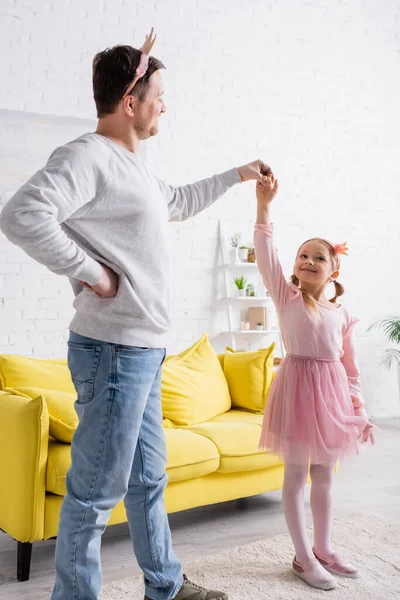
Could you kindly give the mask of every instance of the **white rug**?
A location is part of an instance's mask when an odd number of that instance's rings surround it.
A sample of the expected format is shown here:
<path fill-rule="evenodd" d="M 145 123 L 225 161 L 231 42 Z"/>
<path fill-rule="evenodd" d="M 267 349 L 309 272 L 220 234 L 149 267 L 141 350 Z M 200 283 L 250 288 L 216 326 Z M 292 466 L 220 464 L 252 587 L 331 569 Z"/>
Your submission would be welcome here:
<path fill-rule="evenodd" d="M 400 599 L 400 522 L 390 520 L 374 515 L 356 514 L 344 519 L 335 521 L 333 537 L 335 549 L 344 554 L 362 569 L 362 578 L 355 581 L 337 577 L 338 586 L 335 590 L 328 592 L 314 590 L 293 575 L 290 568 L 293 552 L 289 535 L 283 534 L 269 539 L 235 548 L 185 564 L 184 571 L 190 579 L 200 584 L 226 591 L 229 595 L 230 600 L 296 600 L 319 598 L 327 594 L 333 600 L 379 600 Z M 143 600 L 143 583 L 140 575 L 105 585 L 100 600 Z"/>

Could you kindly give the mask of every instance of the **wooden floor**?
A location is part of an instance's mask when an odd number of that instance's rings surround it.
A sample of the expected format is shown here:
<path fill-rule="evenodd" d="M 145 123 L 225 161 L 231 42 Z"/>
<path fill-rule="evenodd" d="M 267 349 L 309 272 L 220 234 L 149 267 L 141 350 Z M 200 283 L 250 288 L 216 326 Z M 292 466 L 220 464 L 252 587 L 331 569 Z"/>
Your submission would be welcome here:
<path fill-rule="evenodd" d="M 175 550 L 183 561 L 275 535 L 285 531 L 280 491 L 241 501 L 230 502 L 169 515 Z M 335 516 L 339 517 L 358 511 L 365 511 L 400 520 L 400 421 L 393 420 L 377 423 L 382 429 L 377 435 L 377 446 L 365 448 L 361 456 L 342 465 L 335 481 Z M 54 541 L 34 544 L 32 559 L 31 578 L 28 582 L 20 583 L 16 580 L 16 543 L 6 535 L 0 533 L 0 600 L 47 600 L 51 592 L 54 576 Z M 102 550 L 103 578 L 104 582 L 121 579 L 139 571 L 133 556 L 126 524 L 108 528 L 104 536 Z M 307 490 L 306 505 L 309 523 L 311 524 Z"/>

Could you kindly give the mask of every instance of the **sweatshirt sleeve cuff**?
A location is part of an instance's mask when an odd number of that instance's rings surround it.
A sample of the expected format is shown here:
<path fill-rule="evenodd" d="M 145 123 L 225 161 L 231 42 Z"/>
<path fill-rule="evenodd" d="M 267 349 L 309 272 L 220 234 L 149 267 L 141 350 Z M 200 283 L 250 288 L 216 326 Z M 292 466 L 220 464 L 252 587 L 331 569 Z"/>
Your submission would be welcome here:
<path fill-rule="evenodd" d="M 241 183 L 241 180 L 240 175 L 237 168 L 233 168 L 221 174 L 220 175 L 227 187 L 229 188 L 236 184 Z"/>
<path fill-rule="evenodd" d="M 83 265 L 81 269 L 75 278 L 80 280 L 92 286 L 97 284 L 100 281 L 102 273 L 102 265 L 87 255 L 85 258 Z"/>

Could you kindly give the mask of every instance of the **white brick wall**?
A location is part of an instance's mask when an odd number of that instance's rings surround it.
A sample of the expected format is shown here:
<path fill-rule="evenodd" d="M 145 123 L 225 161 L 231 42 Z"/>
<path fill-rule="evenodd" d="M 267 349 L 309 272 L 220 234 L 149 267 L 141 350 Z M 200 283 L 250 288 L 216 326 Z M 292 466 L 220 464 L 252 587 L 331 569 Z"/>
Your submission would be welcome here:
<path fill-rule="evenodd" d="M 275 211 L 279 250 L 288 275 L 297 245 L 310 235 L 322 235 L 338 241 L 348 240 L 352 255 L 344 261 L 341 279 L 347 288 L 346 305 L 359 316 L 358 345 L 368 411 L 375 416 L 400 415 L 400 402 L 395 373 L 387 373 L 378 364 L 385 345 L 380 336 L 366 331 L 370 323 L 379 316 L 400 313 L 399 180 L 400 103 L 399 0 L 286 1 L 239 0 L 157 0 L 133 3 L 122 0 L 79 0 L 40 2 L 16 0 L 0 2 L 1 35 L 0 40 L 0 110 L 1 143 L 0 179 L 1 201 L 44 162 L 54 147 L 93 127 L 94 109 L 91 93 L 91 59 L 98 50 L 117 43 L 139 44 L 152 24 L 159 34 L 154 53 L 164 61 L 168 69 L 164 74 L 167 108 L 159 136 L 147 145 L 147 159 L 158 175 L 173 183 L 184 183 L 259 157 L 271 162 L 282 183 Z M 217 219 L 226 219 L 228 230 L 250 230 L 254 214 L 254 188 L 250 184 L 238 186 L 212 208 L 185 224 L 170 224 L 174 270 L 172 323 L 168 351 L 179 351 L 208 330 L 218 350 L 228 341 L 218 333 L 226 328 L 225 316 L 214 295 L 222 292 L 222 274 L 214 268 L 218 264 Z M 66 327 L 72 313 L 70 285 L 38 266 L 0 237 L 0 352 L 26 353 L 37 356 L 57 356 L 65 354 Z"/>

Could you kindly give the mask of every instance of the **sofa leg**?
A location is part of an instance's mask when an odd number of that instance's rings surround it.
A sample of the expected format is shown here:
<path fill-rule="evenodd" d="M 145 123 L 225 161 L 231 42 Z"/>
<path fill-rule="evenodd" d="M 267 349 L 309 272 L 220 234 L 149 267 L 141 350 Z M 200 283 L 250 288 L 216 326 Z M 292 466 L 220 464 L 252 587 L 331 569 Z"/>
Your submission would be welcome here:
<path fill-rule="evenodd" d="M 32 543 L 26 543 L 18 542 L 17 555 L 17 579 L 22 582 L 29 580 L 31 559 L 32 547 Z"/>

